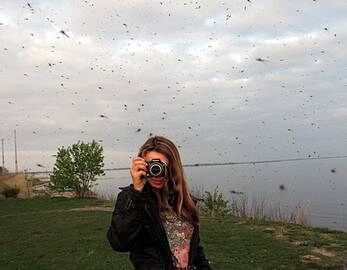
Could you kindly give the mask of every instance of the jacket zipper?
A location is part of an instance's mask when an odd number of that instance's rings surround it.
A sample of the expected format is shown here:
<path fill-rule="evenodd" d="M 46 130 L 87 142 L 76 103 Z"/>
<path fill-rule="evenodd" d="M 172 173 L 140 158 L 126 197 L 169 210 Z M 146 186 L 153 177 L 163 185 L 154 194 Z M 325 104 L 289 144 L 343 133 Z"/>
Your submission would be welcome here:
<path fill-rule="evenodd" d="M 170 265 L 173 265 L 173 260 L 174 262 L 173 256 L 174 256 L 171 251 L 167 237 L 165 230 L 160 222 L 158 222 L 158 218 L 153 217 L 153 216 L 148 208 L 148 204 L 146 202 L 145 207 L 145 209 L 148 214 L 153 221 L 158 234 L 158 235 L 166 237 L 164 241 L 162 238 L 163 237 L 159 237 L 160 242 L 163 248 L 167 250 L 169 254 L 168 258 L 170 261 Z M 158 225 L 159 223 L 159 227 Z"/>

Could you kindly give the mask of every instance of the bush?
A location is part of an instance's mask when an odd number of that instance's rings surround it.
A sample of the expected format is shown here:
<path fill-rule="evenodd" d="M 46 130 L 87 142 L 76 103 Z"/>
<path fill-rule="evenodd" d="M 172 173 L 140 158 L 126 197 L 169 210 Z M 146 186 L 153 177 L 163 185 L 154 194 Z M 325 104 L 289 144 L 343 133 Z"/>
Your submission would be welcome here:
<path fill-rule="evenodd" d="M 9 173 L 8 169 L 4 167 L 0 166 L 0 176 L 3 175 L 5 175 Z"/>
<path fill-rule="evenodd" d="M 208 215 L 212 216 L 213 217 L 222 217 L 230 214 L 230 212 L 229 201 L 224 199 L 223 193 L 219 192 L 218 187 L 217 185 L 212 192 L 205 191 L 205 195 L 203 196 L 204 204 L 202 207 L 203 211 Z"/>
<path fill-rule="evenodd" d="M 13 197 L 11 198 L 16 198 L 20 190 L 18 187 L 14 186 L 15 187 L 5 187 L 4 191 L 1 193 L 7 198 Z"/>
<path fill-rule="evenodd" d="M 86 197 L 91 190 L 91 188 L 97 180 L 96 176 L 105 175 L 103 168 L 104 164 L 103 147 L 94 140 L 90 143 L 84 143 L 79 141 L 66 149 L 63 147 L 58 149 L 56 161 L 53 170 L 53 174 L 50 175 L 50 182 L 49 187 L 51 191 L 55 191 L 62 192 L 71 191 L 75 192 L 77 197 L 82 198 Z"/>

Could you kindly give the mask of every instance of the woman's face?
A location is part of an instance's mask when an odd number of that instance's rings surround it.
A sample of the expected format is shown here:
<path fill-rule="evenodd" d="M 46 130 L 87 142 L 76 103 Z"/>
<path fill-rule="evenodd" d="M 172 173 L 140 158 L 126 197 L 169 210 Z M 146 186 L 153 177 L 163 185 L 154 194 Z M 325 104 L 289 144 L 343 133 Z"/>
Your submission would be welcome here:
<path fill-rule="evenodd" d="M 160 160 L 168 165 L 169 163 L 169 162 L 168 158 L 164 155 L 158 152 L 154 151 L 148 151 L 144 157 L 145 160 L 160 159 Z M 148 181 L 153 188 L 161 189 L 164 185 L 166 180 L 166 177 L 150 177 L 149 176 Z"/>

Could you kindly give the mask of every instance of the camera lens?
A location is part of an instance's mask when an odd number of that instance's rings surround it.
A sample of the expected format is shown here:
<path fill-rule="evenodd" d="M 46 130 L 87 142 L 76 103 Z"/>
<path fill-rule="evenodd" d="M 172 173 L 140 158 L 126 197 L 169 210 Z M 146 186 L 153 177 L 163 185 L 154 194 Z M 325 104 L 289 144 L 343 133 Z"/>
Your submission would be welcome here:
<path fill-rule="evenodd" d="M 162 166 L 161 166 L 158 164 L 152 164 L 149 169 L 151 175 L 156 176 L 160 175 L 162 171 Z"/>

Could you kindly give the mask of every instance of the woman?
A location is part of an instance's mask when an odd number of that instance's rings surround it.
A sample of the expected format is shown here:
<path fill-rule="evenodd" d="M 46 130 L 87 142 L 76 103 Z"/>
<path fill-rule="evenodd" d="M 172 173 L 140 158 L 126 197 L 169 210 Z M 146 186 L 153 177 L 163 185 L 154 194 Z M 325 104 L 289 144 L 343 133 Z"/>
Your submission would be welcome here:
<path fill-rule="evenodd" d="M 212 270 L 200 244 L 199 229 L 199 215 L 195 200 L 189 193 L 179 153 L 173 142 L 161 136 L 156 136 L 148 139 L 140 149 L 137 157 L 133 158 L 130 172 L 133 183 L 126 187 L 120 188 L 122 190 L 118 195 L 110 227 L 107 233 L 107 238 L 111 246 L 115 251 L 126 252 L 130 251 L 130 259 L 136 270 L 160 270 L 189 269 Z M 155 177 L 149 173 L 147 161 L 159 160 L 163 165 L 163 177 L 159 174 Z"/>

